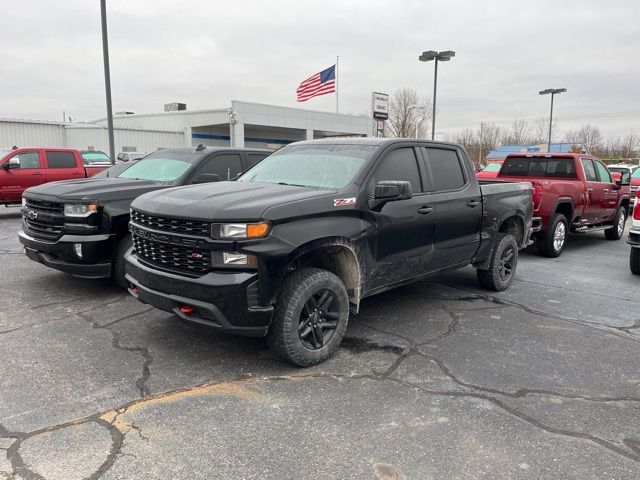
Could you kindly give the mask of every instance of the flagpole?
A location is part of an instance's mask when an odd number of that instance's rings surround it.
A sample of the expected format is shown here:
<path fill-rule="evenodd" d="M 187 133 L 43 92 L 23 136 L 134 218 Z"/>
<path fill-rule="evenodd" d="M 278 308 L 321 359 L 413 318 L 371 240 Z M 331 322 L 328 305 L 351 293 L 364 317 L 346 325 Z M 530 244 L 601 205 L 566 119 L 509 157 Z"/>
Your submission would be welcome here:
<path fill-rule="evenodd" d="M 338 71 L 339 61 L 339 56 L 337 56 L 336 59 L 335 75 L 336 77 L 336 113 L 338 113 L 339 109 L 339 97 L 338 99 L 339 83 Z"/>

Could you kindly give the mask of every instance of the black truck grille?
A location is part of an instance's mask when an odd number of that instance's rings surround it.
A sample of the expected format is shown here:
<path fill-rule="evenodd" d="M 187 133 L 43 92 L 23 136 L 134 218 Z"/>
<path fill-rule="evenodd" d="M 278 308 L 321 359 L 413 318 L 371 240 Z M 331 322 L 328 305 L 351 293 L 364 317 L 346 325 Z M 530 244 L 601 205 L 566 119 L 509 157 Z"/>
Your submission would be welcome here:
<path fill-rule="evenodd" d="M 211 260 L 211 252 L 206 250 L 200 250 L 153 241 L 133 234 L 133 242 L 136 254 L 140 258 L 159 266 L 197 276 L 202 275 L 208 272 L 212 269 Z"/>
<path fill-rule="evenodd" d="M 160 217 L 146 214 L 132 209 L 131 220 L 140 225 L 157 230 L 189 235 L 210 237 L 211 233 L 211 224 L 206 222 L 189 221 L 171 218 Z"/>
<path fill-rule="evenodd" d="M 36 238 L 49 241 L 54 241 L 60 238 L 62 234 L 64 226 L 64 205 L 61 203 L 28 199 L 27 200 L 22 212 L 24 221 L 25 232 Z"/>

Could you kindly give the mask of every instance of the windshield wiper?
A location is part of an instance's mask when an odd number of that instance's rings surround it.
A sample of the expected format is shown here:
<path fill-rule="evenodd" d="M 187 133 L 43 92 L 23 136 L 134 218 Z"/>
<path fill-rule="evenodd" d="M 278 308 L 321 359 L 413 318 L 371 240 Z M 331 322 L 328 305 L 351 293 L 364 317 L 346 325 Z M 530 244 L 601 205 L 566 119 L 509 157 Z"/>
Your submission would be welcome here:
<path fill-rule="evenodd" d="M 284 182 L 278 182 L 279 185 L 295 186 L 302 187 L 307 187 L 307 185 L 297 184 L 290 183 Z"/>

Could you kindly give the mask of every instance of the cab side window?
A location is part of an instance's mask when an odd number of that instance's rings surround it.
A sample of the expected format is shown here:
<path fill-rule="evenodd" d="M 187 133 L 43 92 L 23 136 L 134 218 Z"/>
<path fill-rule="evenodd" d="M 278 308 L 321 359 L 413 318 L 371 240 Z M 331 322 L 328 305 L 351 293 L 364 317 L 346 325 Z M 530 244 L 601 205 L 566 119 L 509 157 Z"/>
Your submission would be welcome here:
<path fill-rule="evenodd" d="M 47 151 L 46 154 L 48 168 L 76 168 L 76 160 L 74 154 L 70 152 L 52 151 Z"/>
<path fill-rule="evenodd" d="M 586 158 L 582 158 L 581 160 L 585 175 L 585 179 L 588 181 L 598 181 L 598 180 L 595 168 L 591 159 Z"/>
<path fill-rule="evenodd" d="M 368 189 L 369 194 L 373 195 L 377 183 L 381 181 L 407 181 L 411 183 L 413 194 L 418 193 L 423 191 L 421 182 L 419 169 L 414 149 L 410 147 L 396 149 L 388 153 L 377 166 L 374 175 L 369 184 Z"/>
<path fill-rule="evenodd" d="M 613 183 L 611 176 L 608 170 L 602 163 L 598 161 L 594 161 L 595 166 L 597 171 L 598 179 L 599 182 L 609 183 Z"/>
<path fill-rule="evenodd" d="M 37 152 L 22 152 L 11 158 L 13 159 L 18 159 L 20 165 L 20 169 L 36 169 L 41 168 L 39 153 Z"/>
<path fill-rule="evenodd" d="M 199 169 L 197 175 L 204 174 L 214 174 L 218 175 L 221 181 L 227 181 L 241 173 L 242 169 L 241 159 L 239 154 L 222 154 L 206 159 Z"/>
<path fill-rule="evenodd" d="M 439 148 L 425 148 L 425 150 L 430 167 L 430 171 L 433 178 L 434 191 L 443 191 L 456 190 L 461 188 L 466 184 L 466 180 L 462 165 L 458 156 L 455 150 Z"/>
<path fill-rule="evenodd" d="M 247 157 L 247 169 L 252 167 L 258 163 L 265 158 L 269 154 L 248 154 Z"/>

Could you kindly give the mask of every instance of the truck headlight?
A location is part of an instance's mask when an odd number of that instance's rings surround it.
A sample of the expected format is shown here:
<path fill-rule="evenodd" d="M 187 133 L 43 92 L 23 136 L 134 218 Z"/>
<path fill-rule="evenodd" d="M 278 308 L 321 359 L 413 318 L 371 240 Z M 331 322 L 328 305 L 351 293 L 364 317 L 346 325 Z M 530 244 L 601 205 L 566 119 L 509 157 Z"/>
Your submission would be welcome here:
<path fill-rule="evenodd" d="M 97 204 L 64 204 L 64 215 L 67 217 L 87 217 L 93 213 L 97 212 Z"/>
<path fill-rule="evenodd" d="M 255 223 L 239 223 L 219 224 L 219 235 L 215 235 L 213 236 L 225 239 L 244 239 L 261 238 L 267 236 L 270 228 L 269 222 L 259 222 Z M 214 224 L 214 233 L 216 229 Z"/>

